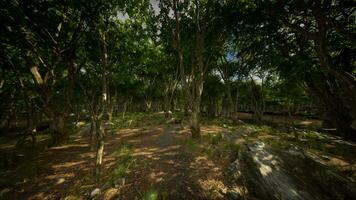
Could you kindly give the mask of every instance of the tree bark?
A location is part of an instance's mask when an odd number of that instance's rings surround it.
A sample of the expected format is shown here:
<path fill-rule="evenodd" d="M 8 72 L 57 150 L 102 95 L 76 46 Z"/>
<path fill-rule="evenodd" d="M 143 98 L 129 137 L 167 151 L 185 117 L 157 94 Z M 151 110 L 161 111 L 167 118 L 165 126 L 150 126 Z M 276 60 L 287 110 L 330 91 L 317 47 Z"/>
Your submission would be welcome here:
<path fill-rule="evenodd" d="M 64 128 L 65 122 L 65 118 L 62 114 L 58 114 L 54 116 L 50 126 L 50 131 L 52 136 L 52 140 L 53 144 L 61 144 L 59 143 L 65 140 L 68 139 L 68 135 L 66 134 L 65 133 Z"/>
<path fill-rule="evenodd" d="M 100 175 L 101 173 L 102 164 L 104 149 L 104 130 L 102 126 L 102 122 L 100 119 L 96 119 L 95 126 L 97 138 L 97 149 L 96 156 L 95 171 L 95 175 Z"/>

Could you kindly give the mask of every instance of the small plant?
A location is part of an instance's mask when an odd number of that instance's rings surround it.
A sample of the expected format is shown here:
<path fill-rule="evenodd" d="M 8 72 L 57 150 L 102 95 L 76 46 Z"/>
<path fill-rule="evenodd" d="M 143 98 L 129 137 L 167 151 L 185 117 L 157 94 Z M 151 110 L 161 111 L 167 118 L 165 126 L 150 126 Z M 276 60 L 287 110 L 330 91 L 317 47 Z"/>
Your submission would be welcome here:
<path fill-rule="evenodd" d="M 191 138 L 187 138 L 189 139 L 185 140 L 186 145 L 189 150 L 193 150 L 196 149 L 198 142 L 197 140 Z"/>
<path fill-rule="evenodd" d="M 215 145 L 216 145 L 223 140 L 222 134 L 221 133 L 217 133 L 215 134 L 209 134 L 209 140 L 210 144 Z"/>
<path fill-rule="evenodd" d="M 117 162 L 113 170 L 110 175 L 112 177 L 110 178 L 112 181 L 116 181 L 123 178 L 127 177 L 131 171 L 131 167 L 135 164 L 135 160 L 132 155 L 132 152 L 131 145 L 124 143 L 112 154 L 116 157 L 117 157 Z"/>
<path fill-rule="evenodd" d="M 145 193 L 142 198 L 142 200 L 157 200 L 158 198 L 158 192 L 155 190 L 150 190 L 146 192 Z"/>

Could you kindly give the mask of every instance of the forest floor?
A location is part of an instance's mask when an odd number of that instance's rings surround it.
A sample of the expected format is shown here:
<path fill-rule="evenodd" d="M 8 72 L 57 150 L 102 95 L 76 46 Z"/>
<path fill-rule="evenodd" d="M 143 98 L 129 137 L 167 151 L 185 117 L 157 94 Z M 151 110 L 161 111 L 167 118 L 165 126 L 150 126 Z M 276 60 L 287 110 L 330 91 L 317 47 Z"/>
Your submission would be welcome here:
<path fill-rule="evenodd" d="M 231 121 L 223 119 L 205 119 L 202 123 L 202 139 L 198 141 L 191 139 L 188 127 L 165 119 L 163 114 L 132 114 L 123 118 L 116 118 L 111 125 L 107 125 L 107 133 L 105 139 L 105 152 L 102 171 L 102 175 L 98 177 L 93 176 L 95 152 L 90 150 L 89 144 L 88 125 L 84 123 L 72 134 L 69 142 L 60 146 L 45 148 L 46 137 L 39 138 L 40 142 L 36 147 L 15 148 L 14 143 L 9 141 L 0 141 L 0 154 L 2 161 L 0 176 L 0 199 L 150 199 L 223 199 L 227 188 L 227 183 L 225 173 L 227 167 L 236 157 L 237 151 L 246 140 L 262 140 L 272 146 L 283 148 L 290 144 L 295 144 L 314 152 L 327 165 L 334 168 L 352 179 L 356 178 L 356 144 L 345 141 L 313 131 L 304 130 L 297 133 L 269 126 L 248 124 L 234 125 Z"/>

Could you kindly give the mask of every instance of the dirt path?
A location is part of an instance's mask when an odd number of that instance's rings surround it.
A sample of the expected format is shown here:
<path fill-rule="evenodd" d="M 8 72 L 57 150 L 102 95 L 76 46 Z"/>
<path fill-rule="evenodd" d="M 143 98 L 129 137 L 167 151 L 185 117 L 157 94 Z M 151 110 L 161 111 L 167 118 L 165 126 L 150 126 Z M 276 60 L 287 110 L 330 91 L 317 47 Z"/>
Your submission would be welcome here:
<path fill-rule="evenodd" d="M 5 186 L 6 192 L 2 198 L 6 199 L 71 199 L 67 197 L 87 199 L 94 188 L 101 188 L 101 194 L 96 199 L 141 199 L 149 195 L 154 195 L 161 199 L 220 199 L 219 189 L 224 188 L 222 180 L 222 171 L 219 166 L 206 156 L 192 151 L 187 147 L 186 142 L 191 139 L 187 129 L 182 130 L 180 126 L 176 125 L 170 126 L 163 125 L 147 129 L 122 129 L 106 136 L 103 179 L 95 180 L 93 175 L 95 152 L 90 151 L 88 137 L 78 134 L 74 136 L 71 144 L 51 148 L 37 156 L 30 159 L 21 167 L 16 168 L 5 176 L 0 178 L 13 181 Z M 123 183 L 108 186 L 107 182 L 111 179 L 110 172 L 121 162 L 114 154 L 124 144 L 129 144 L 132 150 L 131 157 L 135 161 Z"/>
<path fill-rule="evenodd" d="M 190 139 L 189 133 L 185 130 L 182 131 L 179 125 L 173 125 L 175 126 L 159 128 L 147 135 L 139 138 L 128 139 L 127 141 L 134 146 L 134 157 L 143 164 L 138 166 L 134 171 L 137 173 L 135 177 L 141 177 L 140 179 L 136 179 L 133 187 L 138 195 L 132 194 L 137 198 L 145 196 L 145 192 L 156 193 L 163 199 L 212 199 L 219 198 L 218 191 L 213 191 L 219 187 L 223 186 L 221 169 L 211 160 L 205 156 L 193 153 L 186 147 L 185 142 Z M 123 193 L 122 198 L 126 198 L 125 193 Z"/>

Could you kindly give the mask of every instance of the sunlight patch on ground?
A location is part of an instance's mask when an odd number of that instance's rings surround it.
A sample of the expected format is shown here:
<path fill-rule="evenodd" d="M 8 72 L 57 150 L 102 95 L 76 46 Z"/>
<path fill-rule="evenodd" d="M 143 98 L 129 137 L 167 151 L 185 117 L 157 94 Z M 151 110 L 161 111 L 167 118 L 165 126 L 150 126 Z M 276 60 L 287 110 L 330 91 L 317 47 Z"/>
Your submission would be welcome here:
<path fill-rule="evenodd" d="M 64 145 L 50 148 L 53 150 L 59 150 L 71 148 L 76 147 L 86 147 L 89 145 L 87 144 L 75 144 L 77 145 L 71 144 L 67 144 L 69 145 Z"/>
<path fill-rule="evenodd" d="M 350 166 L 350 163 L 349 163 L 342 159 L 334 157 L 332 157 L 327 163 L 331 165 L 339 166 L 341 167 Z"/>
<path fill-rule="evenodd" d="M 182 145 L 171 145 L 171 146 L 164 148 L 160 149 L 162 150 L 156 151 L 159 153 L 163 153 L 167 151 L 174 151 L 182 147 L 180 146 Z"/>
<path fill-rule="evenodd" d="M 164 172 L 151 172 L 148 176 L 152 181 L 156 183 L 161 182 L 165 179 L 163 178 L 168 174 Z"/>
<path fill-rule="evenodd" d="M 220 132 L 224 130 L 222 127 L 215 125 L 205 125 L 207 126 L 202 126 L 201 129 L 203 136 L 204 134 L 215 133 Z"/>
<path fill-rule="evenodd" d="M 227 189 L 227 188 L 224 183 L 220 180 L 214 179 L 208 179 L 206 180 L 199 180 L 198 182 L 201 188 L 208 192 L 208 196 L 213 199 L 218 199 L 223 198 L 222 194 L 220 193 L 226 193 Z"/>
<path fill-rule="evenodd" d="M 190 166 L 195 169 L 195 168 L 198 169 L 211 169 L 215 167 L 215 165 L 210 159 L 209 160 L 207 156 L 197 156 L 195 157 L 193 162 L 191 162 Z"/>
<path fill-rule="evenodd" d="M 105 200 L 106 199 L 113 199 L 115 196 L 119 191 L 119 189 L 115 188 L 109 188 L 109 189 L 105 191 L 103 196 Z"/>
<path fill-rule="evenodd" d="M 73 173 L 63 173 L 61 174 L 55 174 L 46 176 L 45 179 L 49 180 L 53 180 L 58 179 L 58 180 L 62 178 L 71 178 L 75 177 L 75 174 Z"/>
<path fill-rule="evenodd" d="M 150 156 L 158 151 L 158 148 L 136 148 L 134 151 L 133 156 Z"/>
<path fill-rule="evenodd" d="M 52 165 L 52 167 L 53 169 L 66 168 L 72 167 L 78 165 L 85 163 L 85 161 L 78 161 L 76 162 L 69 162 L 63 163 Z"/>
<path fill-rule="evenodd" d="M 95 156 L 96 156 L 94 152 L 90 152 L 86 153 L 82 153 L 78 156 L 81 158 L 95 158 Z"/>

